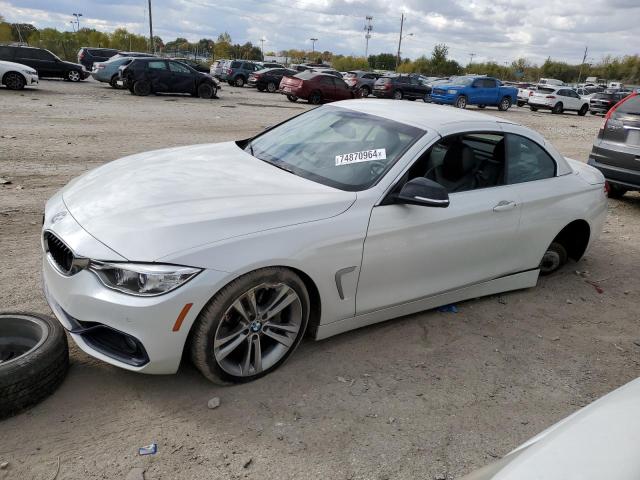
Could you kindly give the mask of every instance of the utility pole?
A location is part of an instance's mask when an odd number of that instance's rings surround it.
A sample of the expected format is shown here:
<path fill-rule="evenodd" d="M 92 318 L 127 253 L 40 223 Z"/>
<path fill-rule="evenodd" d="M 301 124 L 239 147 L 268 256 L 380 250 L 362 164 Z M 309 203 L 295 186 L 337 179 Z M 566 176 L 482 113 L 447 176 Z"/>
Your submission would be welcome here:
<path fill-rule="evenodd" d="M 583 69 L 587 56 L 588 50 L 588 46 L 585 46 L 585 49 L 582 61 L 580 67 L 579 75 L 577 84 L 578 83 L 579 84 L 581 80 Z"/>
<path fill-rule="evenodd" d="M 366 16 L 366 21 L 364 29 L 366 33 L 365 34 L 366 43 L 365 52 L 365 59 L 368 59 L 368 46 L 369 40 L 371 37 L 371 32 L 373 28 L 372 22 L 373 18 L 372 16 Z"/>
<path fill-rule="evenodd" d="M 149 19 L 150 37 L 150 47 L 151 53 L 155 54 L 155 44 L 153 35 L 152 18 L 152 11 L 151 0 L 148 0 Z"/>
<path fill-rule="evenodd" d="M 472 52 L 470 54 L 469 52 L 470 60 L 469 64 L 472 64 L 473 63 L 473 59 L 477 54 Z"/>
<path fill-rule="evenodd" d="M 80 29 L 80 17 L 84 16 L 83 15 L 82 13 L 75 13 L 71 14 L 75 17 L 76 21 L 77 31 L 81 30 Z"/>
<path fill-rule="evenodd" d="M 397 71 L 400 63 L 401 47 L 403 29 L 404 17 L 404 13 L 402 13 L 399 40 L 397 54 L 396 62 L 396 66 L 395 70 Z"/>
<path fill-rule="evenodd" d="M 261 44 L 261 50 L 262 60 L 264 63 L 264 45 L 265 39 L 263 36 L 260 40 Z"/>
<path fill-rule="evenodd" d="M 318 40 L 318 38 L 310 38 L 310 39 L 312 42 L 312 53 L 315 53 L 315 42 L 319 41 Z"/>

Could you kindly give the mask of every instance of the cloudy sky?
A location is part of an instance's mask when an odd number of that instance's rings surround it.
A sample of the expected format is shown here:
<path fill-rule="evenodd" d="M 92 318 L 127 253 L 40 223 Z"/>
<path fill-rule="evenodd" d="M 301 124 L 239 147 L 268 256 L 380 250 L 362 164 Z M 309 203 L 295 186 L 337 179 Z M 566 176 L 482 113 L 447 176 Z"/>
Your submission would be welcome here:
<path fill-rule="evenodd" d="M 312 37 L 319 38 L 315 48 L 345 54 L 364 55 L 364 29 L 365 15 L 373 16 L 373 31 L 369 46 L 369 53 L 396 52 L 401 11 L 405 12 L 405 32 L 414 34 L 403 39 L 402 55 L 414 58 L 431 51 L 435 43 L 447 43 L 453 58 L 466 64 L 470 53 L 476 53 L 475 60 L 505 62 L 521 56 L 540 63 L 547 57 L 577 63 L 581 60 L 585 45 L 589 46 L 588 61 L 598 61 L 606 54 L 620 55 L 640 53 L 640 0 L 565 0 L 561 2 L 554 0 L 401 0 L 397 2 L 380 0 L 152 0 L 154 32 L 166 41 L 181 36 L 193 41 L 203 37 L 214 38 L 221 32 L 228 31 L 235 42 L 251 41 L 256 44 L 265 37 L 265 51 L 293 48 L 310 50 Z M 110 31 L 122 26 L 138 33 L 148 33 L 147 0 L 0 0 L 0 12 L 8 21 L 31 23 L 39 27 L 53 27 L 70 30 L 71 12 L 83 12 L 82 25 Z"/>

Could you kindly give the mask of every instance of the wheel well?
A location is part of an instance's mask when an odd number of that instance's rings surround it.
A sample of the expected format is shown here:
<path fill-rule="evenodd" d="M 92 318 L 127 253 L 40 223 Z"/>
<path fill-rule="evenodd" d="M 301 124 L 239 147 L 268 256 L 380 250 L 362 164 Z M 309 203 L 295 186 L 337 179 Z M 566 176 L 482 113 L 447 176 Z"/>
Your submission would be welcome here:
<path fill-rule="evenodd" d="M 590 236 L 590 225 L 584 220 L 575 220 L 563 228 L 554 239 L 553 241 L 562 244 L 567 251 L 569 258 L 578 261 L 583 255 L 589 242 Z"/>
<path fill-rule="evenodd" d="M 7 75 L 12 74 L 12 73 L 20 75 L 26 83 L 26 77 L 19 72 L 15 71 L 9 71 L 5 73 L 2 78 L 2 84 L 4 84 L 6 83 L 5 78 L 6 80 Z"/>

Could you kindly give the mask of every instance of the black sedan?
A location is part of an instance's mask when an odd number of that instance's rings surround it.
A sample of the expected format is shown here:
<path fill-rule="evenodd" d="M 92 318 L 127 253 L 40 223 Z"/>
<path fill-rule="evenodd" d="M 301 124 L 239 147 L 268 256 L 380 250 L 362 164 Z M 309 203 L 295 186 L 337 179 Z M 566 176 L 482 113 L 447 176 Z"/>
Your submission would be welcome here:
<path fill-rule="evenodd" d="M 185 64 L 174 60 L 166 60 L 158 58 L 137 58 L 120 71 L 121 80 L 133 95 L 145 96 L 151 93 L 186 93 L 203 98 L 215 98 L 219 87 L 217 83 L 210 75 L 199 72 Z"/>
<path fill-rule="evenodd" d="M 300 72 L 294 70 L 283 68 L 267 68 L 251 74 L 248 79 L 248 84 L 251 88 L 255 86 L 259 91 L 266 91 L 273 93 L 277 91 L 281 81 L 284 76 L 293 76 Z"/>

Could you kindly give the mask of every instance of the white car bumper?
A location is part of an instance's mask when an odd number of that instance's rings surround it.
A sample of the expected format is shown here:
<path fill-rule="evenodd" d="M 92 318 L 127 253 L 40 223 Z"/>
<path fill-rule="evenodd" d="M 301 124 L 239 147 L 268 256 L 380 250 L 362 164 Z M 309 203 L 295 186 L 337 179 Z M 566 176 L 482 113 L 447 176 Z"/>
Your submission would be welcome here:
<path fill-rule="evenodd" d="M 39 83 L 39 78 L 37 74 L 33 74 L 23 73 L 24 76 L 26 80 L 26 86 L 37 86 Z"/>
<path fill-rule="evenodd" d="M 124 369 L 153 374 L 171 374 L 177 371 L 189 330 L 200 311 L 223 282 L 227 273 L 210 270 L 205 270 L 181 287 L 164 295 L 153 297 L 138 297 L 117 292 L 105 287 L 91 271 L 83 270 L 71 276 L 62 275 L 53 265 L 54 260 L 46 253 L 43 259 L 43 287 L 46 299 L 55 315 L 81 349 L 92 356 Z M 177 326 L 182 311 L 188 308 L 188 312 Z"/>

